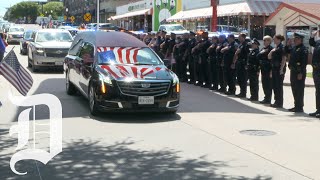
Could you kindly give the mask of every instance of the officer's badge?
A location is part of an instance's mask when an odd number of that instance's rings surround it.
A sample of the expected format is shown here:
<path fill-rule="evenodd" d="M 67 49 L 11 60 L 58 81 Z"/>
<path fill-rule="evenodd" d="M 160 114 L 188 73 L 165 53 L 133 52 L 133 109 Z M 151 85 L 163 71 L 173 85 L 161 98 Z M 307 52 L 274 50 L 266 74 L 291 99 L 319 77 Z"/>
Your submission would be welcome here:
<path fill-rule="evenodd" d="M 299 48 L 295 50 L 298 51 L 296 52 L 300 51 L 300 48 Z"/>
<path fill-rule="evenodd" d="M 302 64 L 298 62 L 297 65 L 300 66 Z"/>

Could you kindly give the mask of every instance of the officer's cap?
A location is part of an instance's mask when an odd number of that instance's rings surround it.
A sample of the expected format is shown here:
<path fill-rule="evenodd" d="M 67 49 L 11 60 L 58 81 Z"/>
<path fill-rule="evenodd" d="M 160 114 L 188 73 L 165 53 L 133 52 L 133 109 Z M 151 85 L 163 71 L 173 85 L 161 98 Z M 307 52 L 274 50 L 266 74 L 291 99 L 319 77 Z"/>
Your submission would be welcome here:
<path fill-rule="evenodd" d="M 172 32 L 171 35 L 176 35 L 176 34 Z"/>
<path fill-rule="evenodd" d="M 223 38 L 226 39 L 226 35 L 225 34 L 221 34 L 220 36 L 219 34 L 219 38 Z"/>
<path fill-rule="evenodd" d="M 294 33 L 294 38 L 298 38 L 303 39 L 305 37 L 303 35 L 298 33 Z"/>
<path fill-rule="evenodd" d="M 254 38 L 251 43 L 254 44 L 258 45 L 259 46 L 260 46 L 260 42 L 255 38 Z"/>
<path fill-rule="evenodd" d="M 164 30 L 160 31 L 165 34 L 166 34 L 168 33 Z"/>

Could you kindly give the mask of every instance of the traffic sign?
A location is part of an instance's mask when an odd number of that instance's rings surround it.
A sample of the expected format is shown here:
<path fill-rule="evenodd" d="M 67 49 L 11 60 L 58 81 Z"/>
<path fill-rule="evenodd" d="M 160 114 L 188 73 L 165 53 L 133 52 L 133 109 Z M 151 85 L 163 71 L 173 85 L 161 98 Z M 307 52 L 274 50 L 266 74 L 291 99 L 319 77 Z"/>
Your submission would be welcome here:
<path fill-rule="evenodd" d="M 67 20 L 67 16 L 65 16 L 63 17 L 64 21 Z"/>
<path fill-rule="evenodd" d="M 86 13 L 84 16 L 84 20 L 88 22 L 88 21 L 92 20 L 90 19 L 92 18 L 90 13 Z"/>
<path fill-rule="evenodd" d="M 74 15 L 73 17 L 72 15 L 70 19 L 72 20 L 70 21 L 72 21 L 76 20 L 75 19 Z"/>
<path fill-rule="evenodd" d="M 41 17 L 44 17 L 44 14 L 40 14 Z"/>

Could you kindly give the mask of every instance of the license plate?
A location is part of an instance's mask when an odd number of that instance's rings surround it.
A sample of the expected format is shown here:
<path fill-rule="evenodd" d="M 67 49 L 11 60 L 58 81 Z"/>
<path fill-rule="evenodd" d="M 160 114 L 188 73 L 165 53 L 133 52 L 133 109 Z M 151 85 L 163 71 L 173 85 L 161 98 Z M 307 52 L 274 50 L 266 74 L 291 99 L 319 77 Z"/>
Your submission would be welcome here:
<path fill-rule="evenodd" d="M 59 66 L 63 65 L 63 62 L 55 62 L 55 65 L 61 65 Z"/>
<path fill-rule="evenodd" d="M 152 96 L 141 96 L 139 97 L 138 98 L 138 103 L 139 105 L 154 104 L 154 97 Z"/>

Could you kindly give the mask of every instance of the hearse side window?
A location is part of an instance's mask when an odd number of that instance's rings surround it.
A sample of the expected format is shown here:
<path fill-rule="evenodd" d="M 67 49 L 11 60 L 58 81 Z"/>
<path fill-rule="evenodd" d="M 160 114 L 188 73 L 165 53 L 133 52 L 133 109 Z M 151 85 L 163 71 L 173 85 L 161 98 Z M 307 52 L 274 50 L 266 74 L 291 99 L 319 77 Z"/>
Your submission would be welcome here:
<path fill-rule="evenodd" d="M 80 39 L 70 47 L 69 54 L 75 56 L 76 56 L 79 51 L 81 44 L 82 46 L 83 41 L 84 40 Z"/>
<path fill-rule="evenodd" d="M 94 47 L 93 45 L 89 43 L 85 43 L 83 47 L 81 49 L 79 55 L 80 58 L 84 60 L 82 61 L 86 64 L 87 63 L 93 63 L 94 57 Z"/>

